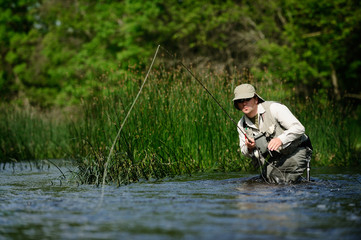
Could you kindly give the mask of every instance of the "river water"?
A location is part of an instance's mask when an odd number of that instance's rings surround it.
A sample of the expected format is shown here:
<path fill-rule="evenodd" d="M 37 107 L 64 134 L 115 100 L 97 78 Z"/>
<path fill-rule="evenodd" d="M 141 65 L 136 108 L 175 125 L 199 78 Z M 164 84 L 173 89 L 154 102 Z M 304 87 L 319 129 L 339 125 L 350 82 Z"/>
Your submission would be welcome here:
<path fill-rule="evenodd" d="M 312 170 L 311 179 L 315 182 L 292 185 L 271 185 L 263 183 L 253 183 L 248 180 L 255 174 L 207 174 L 156 181 L 141 182 L 125 186 L 106 186 L 102 188 L 89 185 L 78 185 L 70 179 L 70 171 L 75 170 L 71 165 L 57 162 L 59 169 L 50 163 L 43 162 L 37 165 L 28 163 L 0 164 L 0 239 L 214 239 L 357 239 L 361 239 L 361 171 L 353 170 L 324 168 Z"/>

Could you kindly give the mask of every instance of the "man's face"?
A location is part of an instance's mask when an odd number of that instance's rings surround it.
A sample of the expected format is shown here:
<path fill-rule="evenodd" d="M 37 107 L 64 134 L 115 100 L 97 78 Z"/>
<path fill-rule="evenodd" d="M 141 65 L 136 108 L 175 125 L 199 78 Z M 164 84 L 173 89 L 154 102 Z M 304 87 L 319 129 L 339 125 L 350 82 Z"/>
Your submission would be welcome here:
<path fill-rule="evenodd" d="M 255 97 L 248 99 L 244 99 L 237 101 L 237 105 L 240 110 L 247 116 L 251 118 L 252 117 L 254 117 L 257 113 L 258 100 L 257 97 Z"/>

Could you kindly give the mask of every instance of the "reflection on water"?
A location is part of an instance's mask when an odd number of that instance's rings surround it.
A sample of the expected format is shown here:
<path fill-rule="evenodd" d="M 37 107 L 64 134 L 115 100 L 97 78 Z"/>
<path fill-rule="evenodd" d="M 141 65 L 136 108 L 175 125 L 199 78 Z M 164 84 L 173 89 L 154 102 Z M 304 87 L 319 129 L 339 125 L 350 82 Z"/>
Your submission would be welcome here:
<path fill-rule="evenodd" d="M 0 239 L 185 239 L 349 239 L 359 239 L 361 232 L 361 175 L 358 171 L 327 174 L 328 169 L 313 171 L 314 182 L 295 185 L 272 185 L 248 181 L 252 175 L 228 174 L 209 174 L 178 178 L 156 182 L 143 182 L 120 187 L 105 186 L 103 201 L 101 201 L 102 189 L 86 185 L 79 186 L 73 182 L 63 178 L 62 173 L 55 167 L 50 164 L 36 166 L 23 163 L 11 165 L 0 165 Z M 62 164 L 60 170 L 67 176 L 73 170 L 71 165 Z"/>

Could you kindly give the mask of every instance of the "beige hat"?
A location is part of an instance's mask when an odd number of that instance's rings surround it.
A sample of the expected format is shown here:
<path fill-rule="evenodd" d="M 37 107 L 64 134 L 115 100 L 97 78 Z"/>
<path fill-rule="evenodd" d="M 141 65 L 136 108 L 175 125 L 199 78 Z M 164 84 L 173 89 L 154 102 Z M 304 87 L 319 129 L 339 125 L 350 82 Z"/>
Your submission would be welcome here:
<path fill-rule="evenodd" d="M 260 103 L 264 102 L 265 100 L 259 96 L 256 92 L 254 87 L 252 85 L 248 84 L 242 84 L 238 86 L 237 86 L 234 91 L 235 96 L 233 100 L 234 104 L 234 105 L 238 110 L 238 107 L 236 103 L 236 100 L 251 98 L 255 96 L 255 95 L 257 96 L 259 100 L 257 101 Z"/>

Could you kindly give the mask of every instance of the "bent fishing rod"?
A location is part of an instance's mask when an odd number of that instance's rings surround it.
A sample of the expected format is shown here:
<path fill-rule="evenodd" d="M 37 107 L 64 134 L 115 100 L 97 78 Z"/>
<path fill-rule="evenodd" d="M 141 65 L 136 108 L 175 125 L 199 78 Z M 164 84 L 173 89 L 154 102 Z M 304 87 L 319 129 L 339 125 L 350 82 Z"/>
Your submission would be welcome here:
<path fill-rule="evenodd" d="M 176 60 L 182 67 L 186 69 L 189 74 L 196 80 L 211 97 L 217 104 L 222 110 L 225 114 L 236 126 L 244 135 L 247 140 L 251 141 L 246 134 L 243 129 L 240 128 L 237 123 L 229 114 L 225 109 L 213 95 L 207 88 L 193 73 L 183 62 L 179 60 L 171 53 L 165 48 L 163 46 L 159 45 L 168 55 Z"/>
<path fill-rule="evenodd" d="M 254 141 L 249 139 L 246 133 L 245 132 L 229 114 L 225 109 L 220 103 L 207 88 L 203 83 L 203 82 L 198 79 L 193 73 L 183 62 L 179 60 L 165 48 L 163 46 L 159 45 L 158 44 L 158 49 L 159 47 L 161 48 L 171 57 L 175 59 L 182 67 L 186 69 L 191 76 L 200 84 L 203 88 L 212 98 L 222 110 L 225 114 L 234 124 L 245 137 L 245 139 L 246 139 L 251 142 L 256 142 Z M 273 157 L 273 156 L 270 150 L 267 147 L 267 150 L 271 157 Z M 256 148 L 259 153 L 260 153 L 260 149 L 256 144 Z"/>

